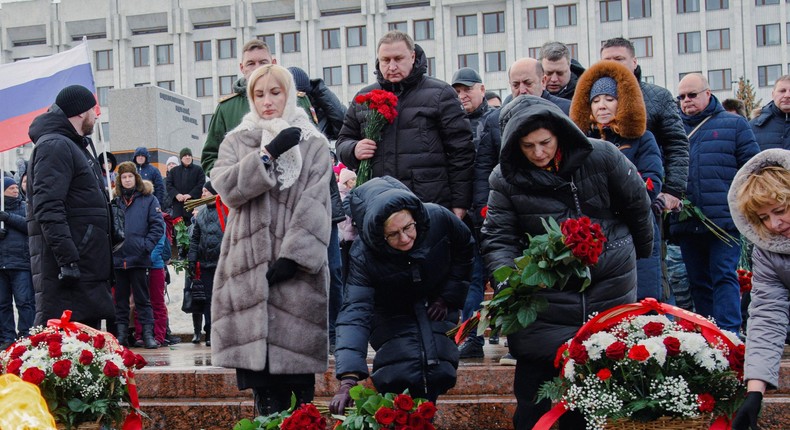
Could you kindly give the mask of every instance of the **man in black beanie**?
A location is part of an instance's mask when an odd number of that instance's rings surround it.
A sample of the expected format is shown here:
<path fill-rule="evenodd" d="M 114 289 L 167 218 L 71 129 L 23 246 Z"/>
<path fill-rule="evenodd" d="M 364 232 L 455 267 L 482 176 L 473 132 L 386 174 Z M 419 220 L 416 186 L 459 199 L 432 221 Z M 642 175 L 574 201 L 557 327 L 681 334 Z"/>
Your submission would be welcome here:
<path fill-rule="evenodd" d="M 114 320 L 114 308 L 110 290 L 112 259 L 110 231 L 110 209 L 100 166 L 90 137 L 96 120 L 96 99 L 90 90 L 82 86 L 74 85 L 62 89 L 47 112 L 34 119 L 29 129 L 29 136 L 35 144 L 28 169 L 28 211 L 30 218 L 28 227 L 32 275 L 36 297 L 36 315 L 34 325 L 43 325 L 51 318 L 60 318 L 64 310 L 72 310 L 71 319 L 98 328 L 102 319 Z"/>

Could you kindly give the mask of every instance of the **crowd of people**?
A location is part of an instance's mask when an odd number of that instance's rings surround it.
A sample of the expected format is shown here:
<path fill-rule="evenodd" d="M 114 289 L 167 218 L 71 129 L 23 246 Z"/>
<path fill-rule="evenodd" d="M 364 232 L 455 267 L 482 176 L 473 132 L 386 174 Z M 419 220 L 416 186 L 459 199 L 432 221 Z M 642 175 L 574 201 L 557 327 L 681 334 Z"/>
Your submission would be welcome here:
<path fill-rule="evenodd" d="M 194 343 L 200 343 L 202 330 L 216 365 L 236 369 L 238 389 L 252 389 L 256 411 L 264 415 L 288 408 L 292 392 L 300 403 L 313 401 L 316 374 L 324 372 L 332 353 L 339 386 L 329 408 L 339 414 L 352 403 L 350 389 L 368 377 L 379 391 L 410 393 L 434 401 L 455 385 L 459 360 L 483 357 L 486 338 L 472 335 L 458 347 L 444 333 L 479 310 L 487 289 L 497 289 L 491 273 L 521 255 L 531 237 L 543 233 L 541 219 L 587 217 L 601 225 L 607 241 L 587 289 L 542 290 L 549 307 L 528 327 L 507 336 L 508 355 L 500 362 L 515 365 L 516 429 L 530 429 L 549 408 L 548 401 L 534 403 L 539 386 L 560 373 L 553 365 L 556 350 L 595 312 L 649 297 L 694 311 L 747 338 L 746 375 L 750 392 L 733 428 L 745 429 L 756 421 L 765 388 L 777 385 L 781 348 L 786 341 L 790 306 L 790 173 L 790 139 L 785 131 L 790 108 L 790 74 L 776 79 L 771 100 L 748 120 L 741 101 L 719 101 L 701 73 L 687 74 L 673 91 L 643 81 L 632 42 L 619 37 L 603 42 L 599 61 L 585 69 L 561 42 L 546 42 L 538 59 L 519 58 L 508 68 L 509 95 L 504 99 L 489 91 L 474 68 L 459 68 L 448 83 L 427 75 L 427 55 L 407 34 L 392 30 L 378 40 L 374 82 L 358 94 L 384 89 L 397 97 L 397 111 L 378 139 L 371 139 L 369 106 L 353 100 L 347 108 L 323 83 L 300 68 L 279 66 L 266 44 L 256 39 L 244 45 L 234 94 L 218 104 L 198 166 L 189 147 L 167 160 L 164 179 L 145 146 L 136 149 L 133 160 L 117 164 L 112 154 L 98 156 L 90 138 L 96 118 L 94 96 L 82 86 L 68 86 L 29 129 L 36 148 L 17 178 L 4 178 L 4 205 L 0 215 L 0 341 L 5 343 L 71 308 L 74 320 L 99 328 L 103 319 L 124 345 L 154 348 L 172 342 L 163 295 L 171 252 L 188 261 L 190 278 L 202 280 L 207 301 L 193 312 Z M 753 244 L 753 288 L 745 333 L 737 273 L 742 244 L 722 242 L 699 218 L 681 216 L 690 204 L 729 234 Z M 192 233 L 188 253 L 173 242 L 172 218 L 181 217 Z M 560 429 L 583 428 L 582 415 L 565 414 Z M 119 211 L 125 214 L 122 243 L 114 235 Z M 201 198 L 209 202 L 191 212 L 184 203 Z M 361 166 L 368 166 L 371 178 L 358 185 Z M 370 370 L 366 360 L 369 345 L 376 353 Z M 18 325 L 14 322 L 11 305 L 18 307 Z M 500 342 L 494 331 L 488 343 Z"/>

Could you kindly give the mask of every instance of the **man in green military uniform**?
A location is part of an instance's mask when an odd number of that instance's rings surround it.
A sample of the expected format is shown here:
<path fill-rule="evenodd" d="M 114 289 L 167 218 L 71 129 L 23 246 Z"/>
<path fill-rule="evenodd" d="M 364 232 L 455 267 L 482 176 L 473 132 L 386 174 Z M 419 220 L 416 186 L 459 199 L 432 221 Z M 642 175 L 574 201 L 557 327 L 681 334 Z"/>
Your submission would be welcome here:
<path fill-rule="evenodd" d="M 273 59 L 268 45 L 261 40 L 253 39 L 243 46 L 240 69 L 244 77 L 237 80 L 233 86 L 234 94 L 227 97 L 221 101 L 217 107 L 210 123 L 206 141 L 202 152 L 201 163 L 205 174 L 209 176 L 218 155 L 219 147 L 227 133 L 239 125 L 243 116 L 249 112 L 249 103 L 246 95 L 247 79 L 255 69 L 267 64 L 276 64 L 276 59 Z"/>

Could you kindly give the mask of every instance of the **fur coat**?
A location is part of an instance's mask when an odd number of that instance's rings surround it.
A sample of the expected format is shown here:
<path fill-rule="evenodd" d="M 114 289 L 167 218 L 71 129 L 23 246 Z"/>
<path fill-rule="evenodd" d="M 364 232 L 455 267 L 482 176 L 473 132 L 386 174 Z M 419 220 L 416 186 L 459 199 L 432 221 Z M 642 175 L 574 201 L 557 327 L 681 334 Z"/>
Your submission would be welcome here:
<path fill-rule="evenodd" d="M 263 120 L 258 116 L 253 106 L 240 125 L 226 136 L 211 174 L 213 185 L 230 209 L 215 278 L 212 302 L 212 360 L 214 365 L 259 371 L 267 367 L 271 374 L 299 374 L 324 372 L 327 368 L 327 306 L 328 282 L 327 249 L 330 237 L 330 197 L 327 185 L 332 174 L 330 155 L 326 138 L 313 126 L 302 110 L 296 110 L 295 90 L 290 92 L 283 119 Z M 302 129 L 301 142 L 267 167 L 261 160 L 259 149 L 284 129 L 293 125 Z M 290 280 L 269 286 L 265 275 L 276 258 L 288 258 L 298 264 L 297 274 Z"/>

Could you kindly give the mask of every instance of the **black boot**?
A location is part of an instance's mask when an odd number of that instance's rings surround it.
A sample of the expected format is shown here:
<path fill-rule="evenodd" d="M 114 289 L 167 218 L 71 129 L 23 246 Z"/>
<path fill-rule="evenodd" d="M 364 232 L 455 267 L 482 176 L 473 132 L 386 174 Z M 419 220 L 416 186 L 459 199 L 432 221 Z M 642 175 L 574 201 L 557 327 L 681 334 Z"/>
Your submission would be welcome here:
<path fill-rule="evenodd" d="M 253 387 L 254 403 L 255 410 L 258 415 L 266 416 L 276 412 L 280 412 L 290 406 L 290 400 L 287 404 L 283 401 L 275 390 L 271 388 L 257 387 Z"/>
<path fill-rule="evenodd" d="M 193 327 L 193 337 L 190 343 L 196 344 L 200 343 L 201 332 L 202 314 L 198 313 L 192 313 Z"/>
<path fill-rule="evenodd" d="M 208 347 L 212 346 L 211 345 L 210 336 L 211 330 L 209 329 L 207 329 L 205 335 L 205 345 Z"/>
<path fill-rule="evenodd" d="M 142 331 L 142 337 L 144 345 L 146 349 L 156 349 L 160 347 L 159 343 L 155 339 L 153 325 L 144 325 Z"/>
<path fill-rule="evenodd" d="M 124 324 L 117 324 L 117 340 L 120 345 L 125 347 L 129 347 L 128 340 L 128 325 Z"/>

